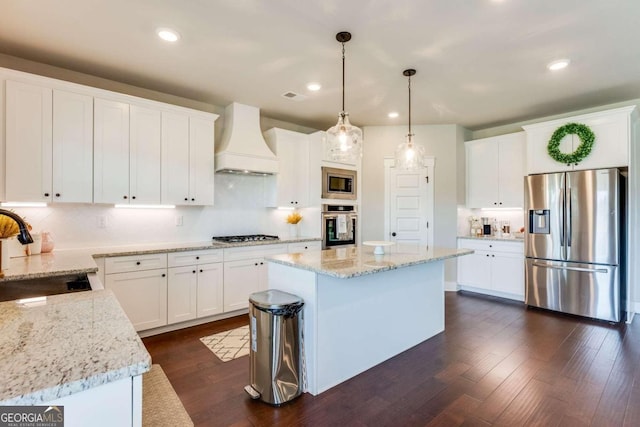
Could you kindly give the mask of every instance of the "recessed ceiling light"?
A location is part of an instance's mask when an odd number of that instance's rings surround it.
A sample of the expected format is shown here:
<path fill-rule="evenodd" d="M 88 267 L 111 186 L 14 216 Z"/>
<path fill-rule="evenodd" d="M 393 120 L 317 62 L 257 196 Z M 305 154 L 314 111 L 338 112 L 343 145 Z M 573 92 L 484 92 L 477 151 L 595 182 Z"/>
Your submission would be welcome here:
<path fill-rule="evenodd" d="M 560 70 L 565 68 L 569 65 L 570 61 L 569 59 L 561 59 L 553 61 L 547 65 L 547 68 L 552 71 L 555 71 Z"/>
<path fill-rule="evenodd" d="M 321 85 L 318 83 L 313 82 L 307 84 L 307 89 L 310 91 L 317 91 L 321 89 Z"/>
<path fill-rule="evenodd" d="M 175 42 L 179 40 L 180 36 L 178 32 L 172 29 L 168 28 L 159 28 L 157 31 L 157 35 L 162 39 L 169 42 Z"/>
<path fill-rule="evenodd" d="M 388 112 L 388 117 L 391 118 L 395 118 L 399 117 L 399 113 L 397 112 L 390 112 L 389 114 Z"/>

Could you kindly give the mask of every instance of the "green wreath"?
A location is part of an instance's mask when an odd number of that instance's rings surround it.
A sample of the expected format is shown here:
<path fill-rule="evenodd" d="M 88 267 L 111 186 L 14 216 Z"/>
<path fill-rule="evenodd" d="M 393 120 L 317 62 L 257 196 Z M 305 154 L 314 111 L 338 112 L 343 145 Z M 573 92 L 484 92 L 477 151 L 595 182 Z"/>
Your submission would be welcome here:
<path fill-rule="evenodd" d="M 569 123 L 556 129 L 550 139 L 547 147 L 548 153 L 553 159 L 559 162 L 567 164 L 577 164 L 589 155 L 593 147 L 595 136 L 592 130 L 587 125 L 576 123 Z M 570 134 L 575 134 L 580 138 L 581 143 L 573 153 L 562 153 L 559 148 L 560 142 L 565 136 Z"/>

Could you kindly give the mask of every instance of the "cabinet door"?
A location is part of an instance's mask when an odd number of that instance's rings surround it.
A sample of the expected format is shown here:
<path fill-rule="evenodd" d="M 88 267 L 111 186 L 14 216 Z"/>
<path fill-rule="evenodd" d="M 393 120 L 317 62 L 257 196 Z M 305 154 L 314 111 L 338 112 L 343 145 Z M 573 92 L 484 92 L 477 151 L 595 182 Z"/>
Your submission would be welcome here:
<path fill-rule="evenodd" d="M 267 203 L 271 207 L 306 207 L 309 203 L 309 170 L 310 158 L 309 139 L 307 135 L 300 133 L 276 128 L 267 131 L 264 135 L 269 147 L 276 155 L 278 159 L 279 171 L 274 178 L 275 184 L 275 198 Z"/>
<path fill-rule="evenodd" d="M 138 331 L 159 327 L 167 324 L 167 284 L 166 269 L 161 269 L 105 275 L 105 288 L 112 290 L 137 332 Z"/>
<path fill-rule="evenodd" d="M 93 98 L 90 96 L 54 90 L 53 97 L 53 202 L 89 203 L 93 202 Z"/>
<path fill-rule="evenodd" d="M 211 264 L 198 265 L 197 305 L 197 317 L 199 318 L 218 314 L 223 312 L 223 273 L 224 269 L 222 263 L 215 263 Z"/>
<path fill-rule="evenodd" d="M 620 167 L 629 165 L 629 155 L 630 127 L 628 114 L 625 113 L 621 114 L 604 114 L 600 116 L 583 122 L 589 126 L 596 136 L 596 138 L 591 153 L 581 162 L 574 166 L 574 170 L 581 170 L 605 168 Z M 577 135 L 572 135 L 574 151 L 580 145 L 581 141 Z"/>
<path fill-rule="evenodd" d="M 264 271 L 260 269 L 260 262 L 264 262 L 263 258 L 255 258 L 245 260 L 224 262 L 224 312 L 247 308 L 249 295 L 260 290 L 261 284 L 263 280 Z"/>
<path fill-rule="evenodd" d="M 518 133 L 504 136 L 498 143 L 499 151 L 499 207 L 518 207 L 522 208 L 524 203 L 524 188 L 525 136 L 523 131 Z"/>
<path fill-rule="evenodd" d="M 190 117 L 189 124 L 189 139 L 190 143 L 189 147 L 190 165 L 189 194 L 189 200 L 190 204 L 212 206 L 214 203 L 214 175 L 215 171 L 214 164 L 214 122 L 200 118 Z"/>
<path fill-rule="evenodd" d="M 472 254 L 457 258 L 457 265 L 458 283 L 461 285 L 466 285 L 486 289 L 491 289 L 491 258 L 489 252 L 477 251 Z"/>
<path fill-rule="evenodd" d="M 52 90 L 47 88 L 34 85 L 10 81 L 6 81 L 6 200 L 10 201 L 45 202 L 51 201 L 52 183 Z"/>
<path fill-rule="evenodd" d="M 167 324 L 178 323 L 196 318 L 197 291 L 198 276 L 196 266 L 174 267 L 168 270 L 167 301 Z"/>
<path fill-rule="evenodd" d="M 94 103 L 94 203 L 128 203 L 129 195 L 129 105 L 125 103 L 95 98 Z"/>
<path fill-rule="evenodd" d="M 160 174 L 161 164 L 161 112 L 156 110 L 133 105 L 130 108 L 130 204 L 160 204 L 160 188 L 161 178 Z"/>
<path fill-rule="evenodd" d="M 495 140 L 490 138 L 482 140 L 472 141 L 466 143 L 467 187 L 467 208 L 477 208 L 498 206 L 499 200 L 499 156 L 499 147 Z"/>
<path fill-rule="evenodd" d="M 189 116 L 174 113 L 162 112 L 162 149 L 161 188 L 162 192 L 161 199 L 163 204 L 189 204 L 189 199 L 190 160 L 189 139 Z"/>
<path fill-rule="evenodd" d="M 493 253 L 491 259 L 491 279 L 492 289 L 496 291 L 503 292 L 519 296 L 524 298 L 524 258 L 523 254 Z"/>

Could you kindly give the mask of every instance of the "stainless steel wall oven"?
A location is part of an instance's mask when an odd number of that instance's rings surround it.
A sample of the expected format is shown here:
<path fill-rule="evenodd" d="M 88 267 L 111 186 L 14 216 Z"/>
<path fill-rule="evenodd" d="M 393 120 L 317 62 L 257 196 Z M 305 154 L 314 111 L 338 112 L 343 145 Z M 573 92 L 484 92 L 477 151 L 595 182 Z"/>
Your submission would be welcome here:
<path fill-rule="evenodd" d="M 335 205 L 322 205 L 322 230 L 323 242 L 322 240 L 323 249 L 329 249 L 337 247 L 352 246 L 357 245 L 357 214 L 355 206 Z"/>

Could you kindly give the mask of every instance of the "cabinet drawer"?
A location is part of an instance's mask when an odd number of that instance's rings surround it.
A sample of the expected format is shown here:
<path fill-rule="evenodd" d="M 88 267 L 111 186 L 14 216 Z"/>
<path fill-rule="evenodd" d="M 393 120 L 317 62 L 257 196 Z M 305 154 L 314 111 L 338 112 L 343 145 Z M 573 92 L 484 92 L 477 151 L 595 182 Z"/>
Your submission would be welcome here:
<path fill-rule="evenodd" d="M 466 248 L 474 250 L 520 254 L 524 254 L 524 245 L 523 241 L 499 241 L 491 240 L 469 239 L 459 239 L 458 244 L 458 248 Z"/>
<path fill-rule="evenodd" d="M 203 250 L 179 252 L 168 253 L 168 267 L 174 267 L 222 262 L 223 260 L 223 249 L 214 249 L 210 250 Z"/>
<path fill-rule="evenodd" d="M 167 253 L 161 253 L 159 254 L 136 255 L 119 257 L 110 257 L 105 259 L 105 274 L 110 274 L 126 272 L 139 271 L 154 269 L 165 268 L 167 267 Z"/>
<path fill-rule="evenodd" d="M 248 246 L 224 249 L 224 262 L 231 261 L 242 260 L 254 258 L 260 258 L 266 256 L 287 253 L 287 244 L 279 244 L 275 245 L 268 245 Z"/>
<path fill-rule="evenodd" d="M 310 250 L 321 250 L 322 246 L 321 241 L 311 241 L 309 242 L 302 242 L 292 243 L 288 244 L 288 253 L 297 253 L 304 252 Z"/>

